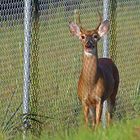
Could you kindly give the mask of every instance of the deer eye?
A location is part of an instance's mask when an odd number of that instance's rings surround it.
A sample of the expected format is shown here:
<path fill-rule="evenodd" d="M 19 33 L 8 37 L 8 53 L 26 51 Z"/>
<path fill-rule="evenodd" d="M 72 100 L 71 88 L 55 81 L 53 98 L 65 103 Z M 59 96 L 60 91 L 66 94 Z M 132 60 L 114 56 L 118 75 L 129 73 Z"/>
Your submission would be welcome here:
<path fill-rule="evenodd" d="M 98 39 L 98 35 L 94 34 L 93 37 L 96 41 Z"/>
<path fill-rule="evenodd" d="M 81 35 L 81 39 L 83 40 L 87 37 L 85 35 Z"/>

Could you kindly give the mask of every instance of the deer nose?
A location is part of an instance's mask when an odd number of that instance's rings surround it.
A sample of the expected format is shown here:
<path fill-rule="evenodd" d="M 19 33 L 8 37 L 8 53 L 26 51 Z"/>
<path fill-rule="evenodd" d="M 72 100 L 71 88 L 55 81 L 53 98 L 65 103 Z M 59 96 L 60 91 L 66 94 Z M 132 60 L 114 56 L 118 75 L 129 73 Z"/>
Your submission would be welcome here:
<path fill-rule="evenodd" d="M 87 47 L 89 48 L 94 47 L 93 45 L 93 41 L 91 40 L 90 39 L 87 43 Z"/>

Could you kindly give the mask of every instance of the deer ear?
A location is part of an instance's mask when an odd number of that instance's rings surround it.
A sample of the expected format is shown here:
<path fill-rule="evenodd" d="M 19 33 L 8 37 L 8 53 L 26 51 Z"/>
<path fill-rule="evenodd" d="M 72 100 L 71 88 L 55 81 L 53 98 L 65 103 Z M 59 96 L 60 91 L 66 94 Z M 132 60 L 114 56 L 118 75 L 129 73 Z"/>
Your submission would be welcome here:
<path fill-rule="evenodd" d="M 101 37 L 105 35 L 109 30 L 109 22 L 110 21 L 106 20 L 102 22 L 98 29 L 98 33 L 100 36 Z"/>
<path fill-rule="evenodd" d="M 72 34 L 78 37 L 80 37 L 80 32 L 81 34 L 80 28 L 76 23 L 72 22 L 69 24 L 70 31 Z"/>

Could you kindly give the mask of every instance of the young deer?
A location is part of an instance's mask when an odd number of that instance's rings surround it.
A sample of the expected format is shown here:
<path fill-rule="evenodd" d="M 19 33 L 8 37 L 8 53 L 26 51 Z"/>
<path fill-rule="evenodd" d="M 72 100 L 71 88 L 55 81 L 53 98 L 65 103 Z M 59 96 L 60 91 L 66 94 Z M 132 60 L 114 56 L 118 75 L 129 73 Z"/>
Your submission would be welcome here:
<path fill-rule="evenodd" d="M 109 22 L 110 21 L 106 20 L 104 22 L 100 21 L 100 23 L 95 30 L 86 30 L 79 25 L 81 24 L 75 24 L 77 23 L 71 22 L 69 25 L 71 33 L 79 38 L 82 43 L 83 47 L 83 64 L 78 84 L 78 96 L 81 101 L 83 106 L 85 122 L 85 123 L 87 127 L 89 119 L 88 117 L 90 113 L 92 121 L 92 126 L 94 127 L 99 125 L 101 118 L 103 102 L 107 99 L 108 107 L 107 118 L 108 124 L 110 123 L 112 116 L 113 106 L 114 108 L 119 82 L 119 75 L 118 70 L 116 66 L 111 59 L 107 58 L 98 58 L 97 43 L 100 39 L 103 36 L 108 32 L 109 28 Z M 79 17 L 79 23 L 80 23 L 80 15 Z"/>

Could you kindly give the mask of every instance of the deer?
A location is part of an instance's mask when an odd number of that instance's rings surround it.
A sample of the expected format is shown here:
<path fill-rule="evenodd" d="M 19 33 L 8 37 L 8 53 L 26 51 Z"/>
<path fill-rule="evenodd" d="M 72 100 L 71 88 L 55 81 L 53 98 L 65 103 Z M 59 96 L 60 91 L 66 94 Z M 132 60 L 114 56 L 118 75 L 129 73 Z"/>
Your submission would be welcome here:
<path fill-rule="evenodd" d="M 106 34 L 108 33 L 109 29 L 109 20 L 105 20 L 103 21 L 101 15 L 100 17 L 100 21 L 98 25 L 95 29 L 89 30 L 86 29 L 82 27 L 80 18 L 80 14 L 79 13 L 78 20 L 80 22 L 70 22 L 69 25 L 70 32 L 75 36 L 79 38 L 82 44 L 83 48 L 82 63 L 82 67 L 78 83 L 78 96 L 81 102 L 84 114 L 84 117 L 86 128 L 89 124 L 89 115 L 90 117 L 91 123 L 90 123 L 93 128 L 95 128 L 100 125 L 101 120 L 101 116 L 103 108 L 103 103 L 106 99 L 107 103 L 107 111 L 106 115 L 107 119 L 107 124 L 108 126 L 112 122 L 112 118 L 113 112 L 115 106 L 117 91 L 118 93 L 119 79 L 119 72 L 117 67 L 111 58 L 98 58 L 98 53 L 97 44 L 100 39 Z"/>

